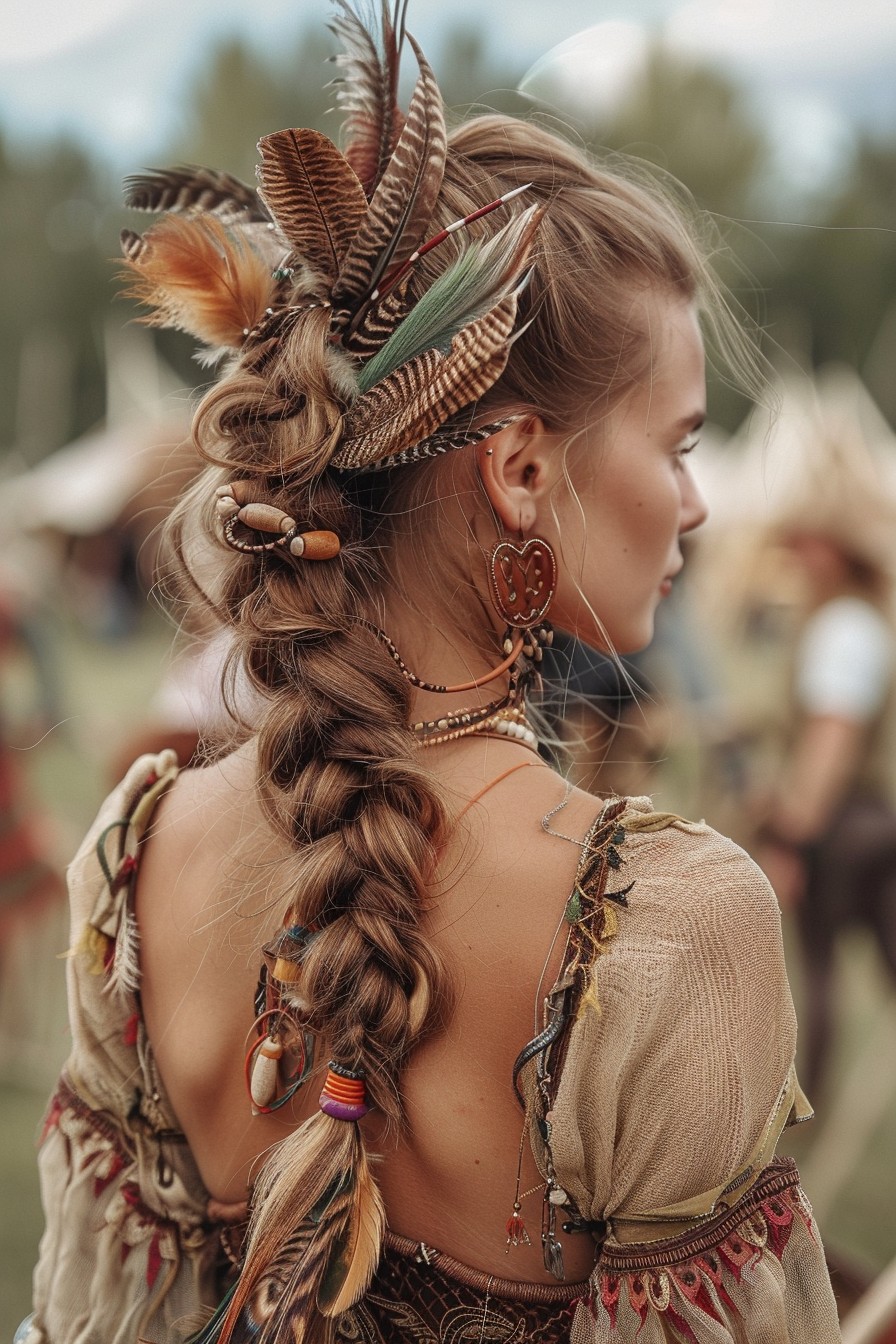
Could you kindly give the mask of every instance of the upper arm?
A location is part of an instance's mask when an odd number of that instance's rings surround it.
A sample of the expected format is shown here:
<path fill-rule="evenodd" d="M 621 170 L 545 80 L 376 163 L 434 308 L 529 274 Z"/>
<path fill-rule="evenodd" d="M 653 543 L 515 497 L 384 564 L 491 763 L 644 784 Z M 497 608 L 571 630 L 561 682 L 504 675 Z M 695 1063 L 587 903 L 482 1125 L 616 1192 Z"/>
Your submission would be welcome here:
<path fill-rule="evenodd" d="M 611 949 L 594 967 L 600 1014 L 586 1008 L 575 1026 L 558 1101 L 581 1134 L 580 1162 L 594 1217 L 646 1211 L 689 1200 L 726 1183 L 743 1165 L 768 1121 L 792 1065 L 795 1048 L 795 1020 L 784 963 L 777 903 L 764 875 L 740 849 L 706 829 L 694 836 L 670 827 L 653 835 L 634 838 L 625 877 L 635 882 Z"/>

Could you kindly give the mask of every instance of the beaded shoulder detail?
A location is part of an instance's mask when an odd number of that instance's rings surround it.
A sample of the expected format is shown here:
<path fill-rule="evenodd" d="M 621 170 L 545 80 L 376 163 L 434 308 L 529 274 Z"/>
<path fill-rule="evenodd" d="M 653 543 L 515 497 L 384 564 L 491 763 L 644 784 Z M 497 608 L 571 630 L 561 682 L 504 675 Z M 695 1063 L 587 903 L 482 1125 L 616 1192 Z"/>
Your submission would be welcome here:
<path fill-rule="evenodd" d="M 621 820 L 628 806 L 628 799 L 616 798 L 607 802 L 586 835 L 573 889 L 564 908 L 564 922 L 567 930 L 566 947 L 559 977 L 544 1001 L 544 1029 L 520 1051 L 513 1068 L 513 1083 L 520 1106 L 526 1108 L 519 1082 L 521 1072 L 529 1062 L 536 1059 L 538 1072 L 547 1067 L 547 1056 L 559 1046 L 569 1024 L 588 1007 L 600 1008 L 593 976 L 593 966 L 596 959 L 606 952 L 619 927 L 619 909 L 626 909 L 633 883 L 609 890 L 611 877 L 620 872 L 624 862 L 621 849 L 626 837 L 626 829 Z"/>
<path fill-rule="evenodd" d="M 588 1230 L 599 1244 L 605 1232 L 603 1225 L 592 1225 L 557 1180 L 551 1149 L 552 1112 L 572 1023 L 587 1009 L 600 1011 L 593 971 L 596 960 L 607 951 L 619 928 L 619 910 L 626 910 L 633 883 L 617 886 L 614 879 L 624 865 L 622 848 L 627 834 L 622 822 L 629 800 L 619 797 L 606 803 L 583 841 L 582 855 L 563 917 L 568 932 L 560 974 L 544 1001 L 543 1029 L 522 1049 L 513 1066 L 513 1083 L 517 1098 L 526 1115 L 537 1163 L 545 1179 L 541 1237 L 545 1267 L 560 1281 L 565 1277 L 562 1249 L 558 1236 L 558 1215 L 563 1215 L 563 1231 Z M 534 1087 L 528 1087 L 528 1097 L 523 1096 L 520 1080 L 523 1069 L 534 1064 Z"/>

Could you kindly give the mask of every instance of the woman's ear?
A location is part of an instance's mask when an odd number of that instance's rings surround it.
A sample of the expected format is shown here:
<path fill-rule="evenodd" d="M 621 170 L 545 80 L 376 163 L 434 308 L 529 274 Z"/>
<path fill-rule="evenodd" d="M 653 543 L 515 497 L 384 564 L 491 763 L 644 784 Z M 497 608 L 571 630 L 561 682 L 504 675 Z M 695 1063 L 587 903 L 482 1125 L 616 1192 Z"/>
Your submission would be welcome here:
<path fill-rule="evenodd" d="M 508 534 L 527 533 L 534 528 L 541 503 L 554 484 L 559 459 L 558 448 L 560 436 L 547 431 L 540 416 L 532 415 L 515 421 L 477 446 L 477 458 L 480 475 L 487 498 Z"/>

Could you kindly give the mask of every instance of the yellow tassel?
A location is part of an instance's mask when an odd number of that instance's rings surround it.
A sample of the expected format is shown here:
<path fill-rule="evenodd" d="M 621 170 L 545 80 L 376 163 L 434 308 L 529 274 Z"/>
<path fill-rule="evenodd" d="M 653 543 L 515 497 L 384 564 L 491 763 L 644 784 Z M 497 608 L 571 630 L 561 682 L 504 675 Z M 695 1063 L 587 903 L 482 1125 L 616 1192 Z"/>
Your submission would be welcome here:
<path fill-rule="evenodd" d="M 107 935 L 90 924 L 86 923 L 75 946 L 70 952 L 71 956 L 84 955 L 91 958 L 91 963 L 88 969 L 89 974 L 97 976 L 104 974 L 106 970 L 109 949 L 112 941 Z"/>
<path fill-rule="evenodd" d="M 282 983 L 294 983 L 300 979 L 302 971 L 301 964 L 278 956 L 274 964 L 272 975 L 274 979 Z"/>
<path fill-rule="evenodd" d="M 603 1013 L 597 992 L 593 970 L 588 979 L 585 991 L 580 999 L 576 1014 L 577 1019 L 582 1017 L 589 1007 L 598 1017 Z"/>
<path fill-rule="evenodd" d="M 618 930 L 618 916 L 614 907 L 605 902 L 602 906 L 603 921 L 599 940 L 601 944 L 607 942 L 617 934 Z"/>

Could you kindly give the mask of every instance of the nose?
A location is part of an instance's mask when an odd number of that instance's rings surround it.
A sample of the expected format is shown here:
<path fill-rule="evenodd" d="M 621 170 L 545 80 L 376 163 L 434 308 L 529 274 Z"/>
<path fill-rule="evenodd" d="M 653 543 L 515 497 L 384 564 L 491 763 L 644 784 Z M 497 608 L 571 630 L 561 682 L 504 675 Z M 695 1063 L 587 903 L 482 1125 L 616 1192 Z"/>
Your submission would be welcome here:
<path fill-rule="evenodd" d="M 685 463 L 685 468 L 681 481 L 681 506 L 679 535 L 689 532 L 700 526 L 708 516 L 708 507 L 689 466 Z"/>

